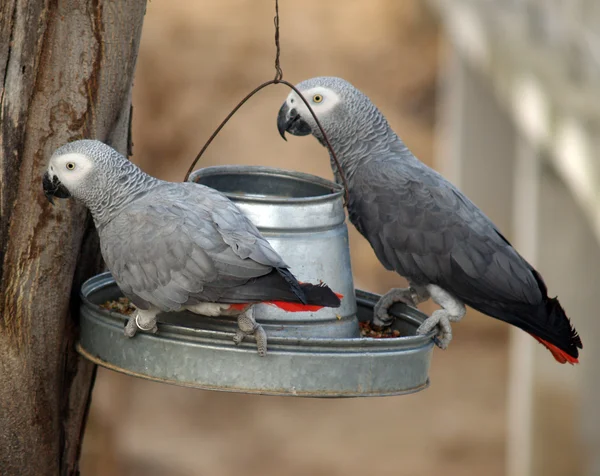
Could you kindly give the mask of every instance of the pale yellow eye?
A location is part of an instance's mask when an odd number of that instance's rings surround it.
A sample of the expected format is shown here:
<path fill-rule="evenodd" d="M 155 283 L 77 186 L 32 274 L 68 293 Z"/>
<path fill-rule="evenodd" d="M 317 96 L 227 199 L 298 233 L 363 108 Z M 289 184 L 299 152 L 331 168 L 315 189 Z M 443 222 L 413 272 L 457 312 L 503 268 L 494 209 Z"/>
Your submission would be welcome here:
<path fill-rule="evenodd" d="M 75 163 L 71 162 L 67 162 L 66 164 L 66 168 L 69 170 L 74 170 L 75 168 Z"/>
<path fill-rule="evenodd" d="M 315 94 L 313 97 L 313 102 L 316 103 L 321 103 L 323 100 L 323 96 L 319 94 Z"/>

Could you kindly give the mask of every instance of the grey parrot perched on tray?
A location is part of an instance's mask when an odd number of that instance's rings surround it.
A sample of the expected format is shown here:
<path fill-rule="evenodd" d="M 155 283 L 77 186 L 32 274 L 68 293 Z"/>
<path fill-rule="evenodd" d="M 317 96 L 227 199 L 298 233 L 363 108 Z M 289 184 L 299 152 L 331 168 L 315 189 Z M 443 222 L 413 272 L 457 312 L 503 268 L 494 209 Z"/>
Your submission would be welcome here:
<path fill-rule="evenodd" d="M 112 148 L 98 141 L 82 140 L 61 146 L 52 156 L 43 179 L 43 188 L 48 199 L 74 197 L 90 209 L 99 235 L 103 258 L 121 290 L 138 308 L 125 327 L 125 335 L 132 338 L 139 329 L 156 333 L 156 317 L 159 312 L 186 310 L 209 316 L 225 315 L 237 316 L 239 328 L 234 338 L 236 345 L 247 335 L 254 334 L 260 355 L 265 355 L 267 348 L 266 333 L 254 319 L 253 304 L 263 302 L 275 305 L 287 311 L 314 311 L 324 307 L 340 307 L 340 298 L 328 286 L 298 283 L 282 259 L 253 224 L 233 202 L 216 190 L 199 184 L 166 182 L 148 175 Z"/>
<path fill-rule="evenodd" d="M 296 86 L 311 105 L 323 127 L 339 160 L 348 183 L 349 200 L 348 209 L 350 220 L 371 245 L 382 264 L 389 270 L 394 270 L 409 281 L 409 289 L 393 289 L 382 297 L 375 308 L 374 324 L 381 326 L 390 324 L 392 319 L 388 312 L 390 305 L 399 301 L 415 306 L 429 298 L 440 306 L 417 330 L 425 334 L 438 325 L 437 344 L 445 349 L 452 338 L 451 322 L 457 322 L 466 314 L 465 304 L 488 315 L 523 329 L 548 348 L 558 362 L 577 363 L 581 340 L 556 298 L 549 298 L 542 277 L 506 240 L 487 216 L 462 193 L 442 176 L 418 160 L 390 127 L 386 119 L 369 98 L 343 79 L 331 77 L 318 77 L 302 82 Z M 312 134 L 325 146 L 325 141 L 309 110 L 295 92 L 291 92 L 279 111 L 277 122 L 279 133 L 285 140 L 285 132 L 300 136 Z M 337 182 L 341 182 L 335 163 L 330 159 Z"/>

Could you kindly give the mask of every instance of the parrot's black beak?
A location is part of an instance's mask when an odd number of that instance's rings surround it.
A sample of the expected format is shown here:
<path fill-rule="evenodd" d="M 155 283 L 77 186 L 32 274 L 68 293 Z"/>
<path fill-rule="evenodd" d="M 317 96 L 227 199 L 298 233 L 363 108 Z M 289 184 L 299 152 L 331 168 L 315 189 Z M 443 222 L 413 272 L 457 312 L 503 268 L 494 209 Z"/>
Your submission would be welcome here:
<path fill-rule="evenodd" d="M 282 106 L 278 113 L 277 124 L 278 130 L 281 136 L 286 141 L 285 132 L 288 132 L 294 135 L 300 136 L 304 136 L 312 133 L 312 130 L 308 123 L 305 122 L 295 108 L 290 109 L 286 101 Z"/>
<path fill-rule="evenodd" d="M 282 106 L 279 111 L 277 119 L 277 127 L 280 134 L 283 139 L 287 141 L 285 134 L 292 122 L 288 118 L 288 113 L 289 109 L 286 101 Z"/>
<path fill-rule="evenodd" d="M 69 192 L 59 180 L 57 176 L 53 176 L 51 180 L 49 173 L 47 171 L 43 177 L 43 186 L 44 194 L 51 204 L 54 204 L 54 197 L 59 198 L 70 198 L 71 196 Z"/>

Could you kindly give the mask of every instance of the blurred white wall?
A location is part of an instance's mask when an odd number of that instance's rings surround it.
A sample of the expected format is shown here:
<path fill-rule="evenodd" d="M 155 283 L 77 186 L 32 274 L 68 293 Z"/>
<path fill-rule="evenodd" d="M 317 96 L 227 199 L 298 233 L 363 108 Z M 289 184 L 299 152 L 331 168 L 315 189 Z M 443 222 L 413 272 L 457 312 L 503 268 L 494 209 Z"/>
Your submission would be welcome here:
<path fill-rule="evenodd" d="M 499 225 L 520 252 L 543 273 L 551 295 L 557 295 L 582 336 L 584 346 L 579 367 L 559 366 L 548 352 L 522 331 L 512 331 L 508 419 L 507 476 L 600 475 L 600 413 L 595 407 L 600 398 L 600 369 L 596 364 L 599 352 L 600 324 L 595 298 L 600 288 L 600 168 L 597 157 L 600 152 L 600 61 L 597 46 L 600 32 L 600 9 L 597 1 L 579 0 L 570 2 L 525 0 L 505 2 L 431 0 L 430 4 L 440 13 L 449 45 L 442 61 L 437 165 Z"/>

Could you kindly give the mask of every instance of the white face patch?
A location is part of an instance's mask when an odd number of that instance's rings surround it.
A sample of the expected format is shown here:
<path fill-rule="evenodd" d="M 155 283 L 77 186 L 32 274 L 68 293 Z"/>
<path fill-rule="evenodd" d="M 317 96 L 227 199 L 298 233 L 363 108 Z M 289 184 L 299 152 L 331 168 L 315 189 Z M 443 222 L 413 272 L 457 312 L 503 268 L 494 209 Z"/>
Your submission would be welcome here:
<path fill-rule="evenodd" d="M 301 91 L 303 96 L 304 96 L 319 119 L 326 116 L 341 100 L 337 93 L 330 89 L 325 87 L 318 86 L 304 91 Z M 302 117 L 307 119 L 311 117 L 311 113 L 303 102 L 293 90 L 287 97 L 286 102 L 289 108 L 295 108 Z"/>
<path fill-rule="evenodd" d="M 48 171 L 51 177 L 55 175 L 68 190 L 82 183 L 87 175 L 93 167 L 93 163 L 91 159 L 83 154 L 75 153 L 71 153 L 58 156 L 52 157 L 49 164 Z"/>

